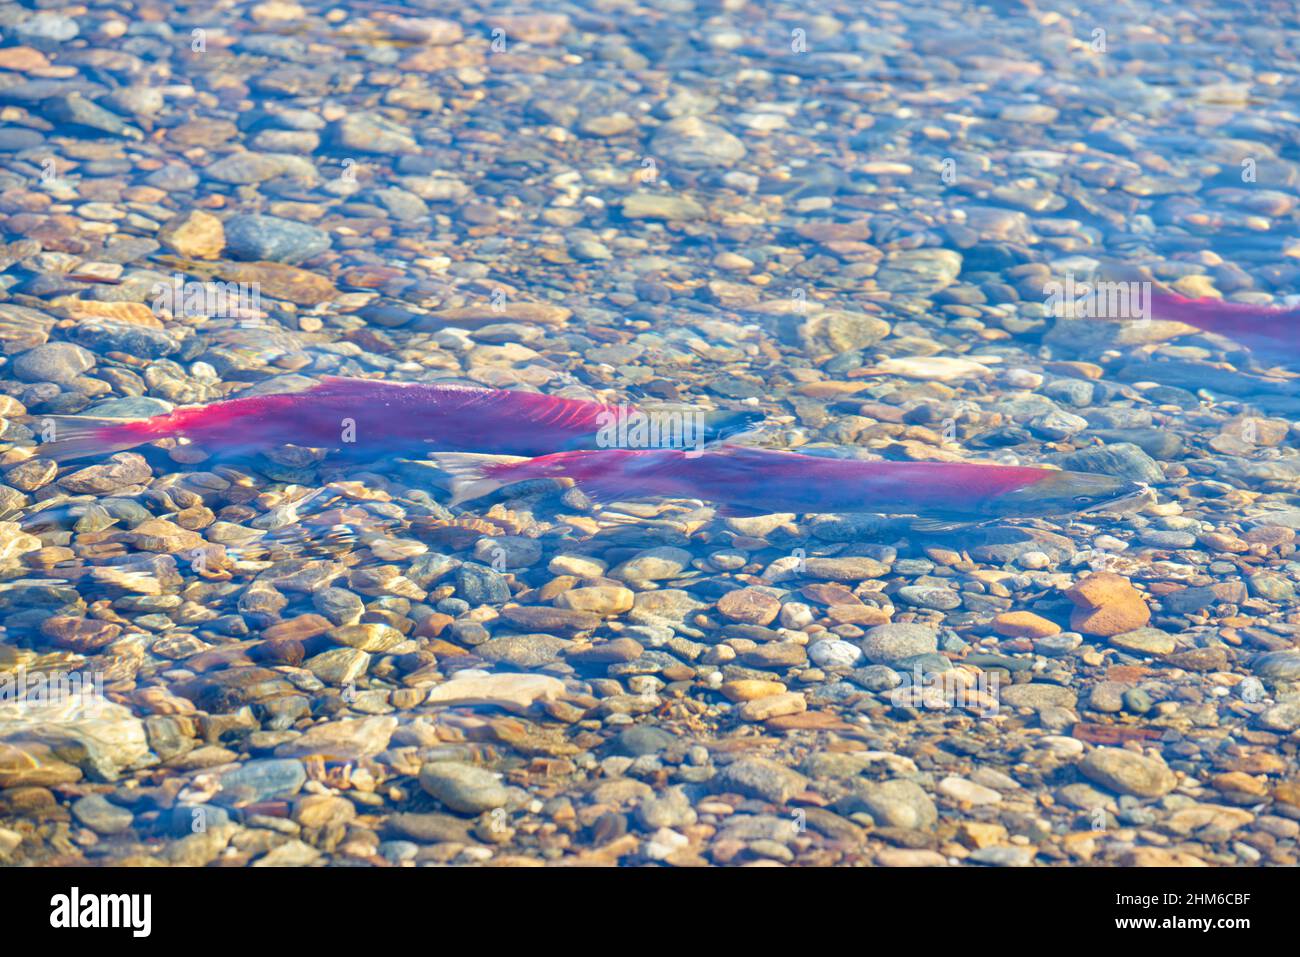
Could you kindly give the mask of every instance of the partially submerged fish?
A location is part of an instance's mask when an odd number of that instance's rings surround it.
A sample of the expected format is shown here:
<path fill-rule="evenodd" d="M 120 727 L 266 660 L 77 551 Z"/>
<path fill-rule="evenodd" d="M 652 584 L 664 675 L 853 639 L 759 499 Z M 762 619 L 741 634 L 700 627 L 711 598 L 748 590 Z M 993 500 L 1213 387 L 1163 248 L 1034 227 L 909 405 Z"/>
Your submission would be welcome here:
<path fill-rule="evenodd" d="M 433 383 L 402 383 L 328 376 L 306 391 L 232 398 L 200 406 L 184 407 L 146 419 L 132 420 L 69 416 L 48 418 L 53 424 L 52 440 L 40 445 L 39 455 L 60 461 L 124 450 L 164 438 L 188 438 L 212 454 L 239 454 L 290 444 L 309 448 L 344 449 L 375 458 L 390 454 L 445 450 L 540 455 L 560 450 L 602 447 L 639 447 L 644 433 L 645 444 L 669 444 L 654 426 L 667 416 L 683 446 L 700 446 L 745 431 L 763 417 L 758 411 L 662 413 L 526 392 Z"/>
<path fill-rule="evenodd" d="M 1242 345 L 1263 365 L 1277 365 L 1300 370 L 1300 308 L 1285 308 L 1230 302 L 1213 298 L 1191 299 L 1179 295 L 1153 292 L 1151 302 L 1153 318 L 1178 321 L 1206 332 L 1221 335 Z"/>
<path fill-rule="evenodd" d="M 1147 493 L 1146 485 L 1113 476 L 1028 467 L 932 462 L 868 461 L 830 458 L 768 449 L 728 445 L 696 453 L 673 449 L 633 450 L 618 449 L 563 452 L 532 459 L 447 453 L 429 457 L 452 476 L 453 504 L 481 497 L 511 483 L 540 479 L 568 480 L 596 501 L 627 500 L 650 497 L 695 498 L 721 505 L 728 514 L 859 512 L 920 516 L 936 519 L 979 520 L 1002 517 L 1069 514 L 1120 505 Z"/>

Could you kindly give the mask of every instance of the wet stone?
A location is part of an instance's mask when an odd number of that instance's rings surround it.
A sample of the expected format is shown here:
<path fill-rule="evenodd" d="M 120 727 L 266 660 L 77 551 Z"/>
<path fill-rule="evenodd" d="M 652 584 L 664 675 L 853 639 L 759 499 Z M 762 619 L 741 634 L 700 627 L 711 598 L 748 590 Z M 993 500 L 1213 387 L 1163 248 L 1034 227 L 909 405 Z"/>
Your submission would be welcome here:
<path fill-rule="evenodd" d="M 113 834 L 129 829 L 133 822 L 133 816 L 130 811 L 112 803 L 102 795 L 92 794 L 77 800 L 72 806 L 72 812 L 79 822 L 99 834 Z"/>
<path fill-rule="evenodd" d="M 305 769 L 300 761 L 291 759 L 265 759 L 251 761 L 221 776 L 221 788 L 215 799 L 224 804 L 239 805 L 252 804 L 279 798 L 289 797 L 297 793 L 307 779 Z"/>
<path fill-rule="evenodd" d="M 808 780 L 797 771 L 765 758 L 741 758 L 722 769 L 716 780 L 717 786 L 749 796 L 763 799 L 776 804 L 784 804 L 808 786 Z"/>
<path fill-rule="evenodd" d="M 423 790 L 454 811 L 465 814 L 476 814 L 504 806 L 508 798 L 508 793 L 496 774 L 479 767 L 451 761 L 428 762 L 420 769 L 419 782 Z"/>
<path fill-rule="evenodd" d="M 938 636 L 935 628 L 925 625 L 900 623 L 874 626 L 861 641 L 861 647 L 869 661 L 878 664 L 897 662 L 918 655 L 936 652 L 938 648 Z"/>
<path fill-rule="evenodd" d="M 236 259 L 279 262 L 297 264 L 329 249 L 331 242 L 327 233 L 310 225 L 265 215 L 239 215 L 225 221 L 225 247 L 228 255 Z"/>
<path fill-rule="evenodd" d="M 476 646 L 475 653 L 486 660 L 522 669 L 535 669 L 559 660 L 570 642 L 545 633 L 494 638 Z"/>

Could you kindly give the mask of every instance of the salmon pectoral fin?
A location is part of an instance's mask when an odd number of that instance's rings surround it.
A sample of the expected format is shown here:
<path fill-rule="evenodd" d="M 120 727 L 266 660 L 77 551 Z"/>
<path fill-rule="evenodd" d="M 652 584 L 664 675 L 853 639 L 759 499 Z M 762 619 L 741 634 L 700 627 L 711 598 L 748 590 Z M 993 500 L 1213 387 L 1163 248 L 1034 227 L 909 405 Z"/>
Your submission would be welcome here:
<path fill-rule="evenodd" d="M 162 435 L 150 435 L 132 427 L 143 420 L 85 416 L 48 416 L 36 420 L 35 424 L 38 436 L 48 436 L 48 440 L 41 441 L 37 448 L 39 456 L 61 462 L 79 458 L 103 455 L 134 448 Z"/>
<path fill-rule="evenodd" d="M 448 504 L 455 505 L 485 496 L 515 481 L 509 475 L 491 474 L 495 472 L 508 471 L 499 468 L 528 461 L 527 457 L 456 452 L 428 453 L 424 458 L 434 464 L 449 477 L 445 486 L 452 496 Z"/>

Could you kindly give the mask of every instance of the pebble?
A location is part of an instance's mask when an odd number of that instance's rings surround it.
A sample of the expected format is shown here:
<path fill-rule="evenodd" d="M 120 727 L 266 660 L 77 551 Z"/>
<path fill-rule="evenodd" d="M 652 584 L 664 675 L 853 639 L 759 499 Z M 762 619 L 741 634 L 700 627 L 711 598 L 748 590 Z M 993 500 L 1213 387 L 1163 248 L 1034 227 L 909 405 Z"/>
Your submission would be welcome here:
<path fill-rule="evenodd" d="M 419 782 L 422 789 L 451 810 L 465 814 L 476 814 L 504 806 L 509 798 L 506 788 L 500 783 L 499 776 L 482 768 L 453 761 L 426 762 L 419 770 Z"/>
<path fill-rule="evenodd" d="M 1109 637 L 1141 628 L 1150 620 L 1150 611 L 1142 595 L 1122 576 L 1107 572 L 1099 572 L 1086 576 L 1065 592 L 1075 606 L 1070 623 L 1071 629 L 1086 635 Z"/>
<path fill-rule="evenodd" d="M 861 647 L 868 660 L 875 664 L 885 664 L 897 662 L 919 655 L 933 653 L 938 650 L 938 633 L 933 627 L 919 624 L 900 624 L 876 625 L 868 631 L 861 641 Z"/>
<path fill-rule="evenodd" d="M 120 11 L 38 4 L 5 21 L 0 229 L 0 619 L 0 675 L 101 674 L 98 710 L 60 703 L 52 716 L 0 699 L 0 858 L 7 864 L 339 865 L 1036 866 L 1283 866 L 1294 862 L 1300 802 L 1295 763 L 1297 465 L 1294 388 L 1238 344 L 1157 318 L 1117 322 L 1060 314 L 1047 283 L 1109 281 L 1125 251 L 1150 264 L 1138 275 L 1189 296 L 1286 305 L 1298 242 L 1270 240 L 1294 209 L 1294 169 L 1273 157 L 1280 112 L 1240 112 L 1284 77 L 1215 18 L 1146 17 L 1141 54 L 1113 75 L 1015 38 L 1015 20 L 978 8 L 961 25 L 983 53 L 939 25 L 824 4 L 806 24 L 807 52 L 777 55 L 763 46 L 791 25 L 761 6 L 670 2 L 610 18 L 549 11 L 314 11 L 293 0 L 260 0 L 231 12 L 223 40 L 196 57 L 172 25 Z M 1128 512 L 1020 514 L 943 530 L 922 515 L 733 513 L 706 499 L 641 494 L 635 483 L 570 489 L 530 481 L 457 506 L 419 449 L 376 458 L 363 408 L 359 444 L 343 451 L 286 446 L 246 454 L 170 439 L 56 463 L 40 450 L 75 415 L 142 419 L 222 398 L 306 389 L 325 375 L 482 385 L 655 409 L 759 413 L 763 431 L 743 442 L 831 457 L 1055 466 L 1147 482 L 1152 493 Z M 155 310 L 156 287 L 179 274 L 202 289 L 247 282 L 259 297 L 235 309 Z M 1207 87 L 1185 53 L 1210 44 L 1241 76 Z M 1084 87 L 1101 122 L 1078 149 L 1076 90 Z M 989 63 L 1016 48 L 1014 83 L 989 83 Z M 1233 184 L 1247 155 L 1272 179 L 1248 190 Z M 1291 26 L 1265 9 L 1253 26 L 1285 45 Z M 871 77 L 870 102 L 844 91 L 851 78 Z"/>
<path fill-rule="evenodd" d="M 225 250 L 232 258 L 256 261 L 268 261 L 296 264 L 316 256 L 329 249 L 331 244 L 329 235 L 320 229 L 306 224 L 267 215 L 238 215 L 224 222 Z"/>
<path fill-rule="evenodd" d="M 130 811 L 114 804 L 101 795 L 93 794 L 80 798 L 72 804 L 71 811 L 79 822 L 99 834 L 114 834 L 130 829 L 133 823 L 133 816 Z"/>
<path fill-rule="evenodd" d="M 1176 776 L 1163 762 L 1125 749 L 1109 747 L 1100 747 L 1089 752 L 1079 764 L 1079 770 L 1087 778 L 1115 792 L 1146 798 L 1157 798 L 1173 790 L 1177 782 Z"/>

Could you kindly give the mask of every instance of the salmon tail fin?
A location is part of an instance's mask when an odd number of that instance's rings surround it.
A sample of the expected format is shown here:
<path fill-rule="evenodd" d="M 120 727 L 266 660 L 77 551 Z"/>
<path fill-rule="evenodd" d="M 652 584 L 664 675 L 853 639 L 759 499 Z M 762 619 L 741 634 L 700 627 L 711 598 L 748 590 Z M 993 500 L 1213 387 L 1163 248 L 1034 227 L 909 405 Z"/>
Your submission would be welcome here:
<path fill-rule="evenodd" d="M 758 410 L 720 410 L 705 413 L 704 420 L 703 439 L 706 444 L 715 444 L 755 430 L 766 418 L 765 414 Z"/>
<path fill-rule="evenodd" d="M 428 453 L 426 459 L 432 462 L 450 477 L 448 488 L 452 495 L 449 505 L 456 505 L 485 496 L 514 481 L 510 474 L 509 466 L 528 461 L 527 457 L 456 452 Z"/>
<path fill-rule="evenodd" d="M 109 454 L 136 447 L 161 436 L 152 436 L 132 426 L 146 420 L 83 416 L 47 416 L 36 421 L 38 435 L 48 436 L 48 440 L 42 441 L 37 446 L 38 456 L 61 462 L 79 458 Z"/>

